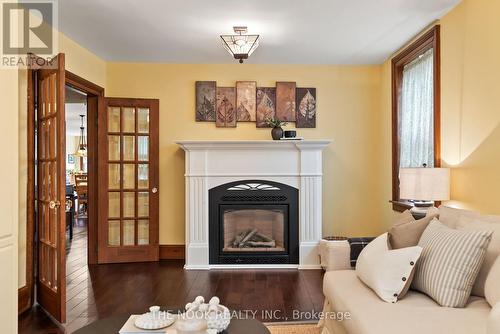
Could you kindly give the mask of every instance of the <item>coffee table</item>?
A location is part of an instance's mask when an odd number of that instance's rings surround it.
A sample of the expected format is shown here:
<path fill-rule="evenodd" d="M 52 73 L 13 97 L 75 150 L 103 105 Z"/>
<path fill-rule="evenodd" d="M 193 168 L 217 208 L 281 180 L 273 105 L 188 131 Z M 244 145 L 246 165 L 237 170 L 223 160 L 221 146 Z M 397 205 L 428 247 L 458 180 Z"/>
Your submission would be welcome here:
<path fill-rule="evenodd" d="M 124 316 L 118 316 L 102 319 L 92 323 L 74 332 L 74 334 L 118 334 L 119 331 L 128 319 L 129 315 Z M 227 330 L 222 333 L 227 334 L 270 334 L 270 332 L 262 323 L 257 320 L 251 319 L 232 319 L 230 324 Z"/>

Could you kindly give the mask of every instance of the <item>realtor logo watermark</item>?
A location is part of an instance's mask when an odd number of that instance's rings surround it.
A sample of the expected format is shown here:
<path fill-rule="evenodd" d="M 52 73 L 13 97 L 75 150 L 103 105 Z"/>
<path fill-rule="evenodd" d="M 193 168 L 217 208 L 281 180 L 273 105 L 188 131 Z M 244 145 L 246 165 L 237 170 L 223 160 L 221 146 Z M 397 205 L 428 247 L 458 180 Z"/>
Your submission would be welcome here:
<path fill-rule="evenodd" d="M 1 11 L 2 22 L 1 27 L 2 31 L 1 36 L 1 68 L 10 68 L 25 67 L 31 65 L 35 65 L 47 67 L 58 66 L 55 62 L 50 61 L 57 52 L 57 2 L 50 0 L 30 1 L 8 2 L 2 2 Z M 38 56 L 37 58 L 29 56 L 34 55 Z"/>

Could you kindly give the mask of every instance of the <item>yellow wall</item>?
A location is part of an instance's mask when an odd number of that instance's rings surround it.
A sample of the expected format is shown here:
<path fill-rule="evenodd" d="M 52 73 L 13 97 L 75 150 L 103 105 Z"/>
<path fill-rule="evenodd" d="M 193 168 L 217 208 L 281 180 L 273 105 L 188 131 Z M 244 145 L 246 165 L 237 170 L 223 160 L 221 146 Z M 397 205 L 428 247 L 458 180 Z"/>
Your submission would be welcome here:
<path fill-rule="evenodd" d="M 469 208 L 487 213 L 500 214 L 500 50 L 500 44 L 498 35 L 500 31 L 500 21 L 498 17 L 500 10 L 500 0 L 465 0 L 441 20 L 442 32 L 442 138 L 443 160 L 452 167 L 452 198 L 458 206 Z"/>
<path fill-rule="evenodd" d="M 68 70 L 102 87 L 105 87 L 106 81 L 106 62 L 88 50 L 78 44 L 63 34 L 58 32 L 59 40 L 59 53 L 65 53 L 66 70 Z"/>
<path fill-rule="evenodd" d="M 500 11 L 500 0 L 464 0 L 440 20 L 441 30 L 441 90 L 442 156 L 444 163 L 452 168 L 451 192 L 451 205 L 491 214 L 500 214 L 500 59 L 500 43 L 498 37 L 500 30 L 500 21 L 497 16 Z M 382 127 L 387 134 L 382 137 L 386 149 L 382 154 L 386 162 L 383 186 L 380 190 L 390 197 L 390 158 L 390 131 L 391 103 L 390 59 L 382 65 L 382 97 L 381 106 L 383 123 Z"/>
<path fill-rule="evenodd" d="M 173 141 L 180 139 L 270 139 L 270 129 L 256 129 L 254 123 L 240 123 L 236 129 L 217 129 L 214 123 L 195 122 L 195 80 L 216 80 L 219 86 L 233 86 L 236 80 L 254 80 L 261 86 L 274 86 L 276 81 L 296 81 L 300 87 L 317 87 L 318 110 L 317 129 L 298 129 L 299 134 L 307 138 L 330 138 L 335 141 L 324 152 L 323 212 L 324 234 L 369 235 L 379 230 L 381 208 L 387 205 L 388 198 L 381 197 L 378 188 L 378 135 L 379 101 L 380 73 L 379 66 L 363 67 L 283 65 L 253 65 L 247 64 L 215 65 L 107 63 L 107 96 L 128 97 L 160 98 L 160 244 L 183 244 L 185 227 L 184 204 L 184 153 Z"/>

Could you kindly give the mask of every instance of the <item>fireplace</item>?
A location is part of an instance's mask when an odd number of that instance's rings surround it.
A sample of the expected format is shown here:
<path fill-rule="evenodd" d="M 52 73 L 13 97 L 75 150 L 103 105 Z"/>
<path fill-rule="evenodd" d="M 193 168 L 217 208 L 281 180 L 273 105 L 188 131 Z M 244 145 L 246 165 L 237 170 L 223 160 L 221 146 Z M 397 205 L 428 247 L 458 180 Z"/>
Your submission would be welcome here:
<path fill-rule="evenodd" d="M 247 180 L 223 184 L 209 190 L 209 264 L 299 264 L 298 199 L 298 190 L 292 186 L 270 181 Z"/>
<path fill-rule="evenodd" d="M 319 139 L 293 141 L 251 140 L 183 140 L 175 142 L 185 151 L 186 213 L 185 235 L 186 239 L 185 268 L 189 270 L 231 268 L 283 268 L 320 269 L 318 246 L 322 236 L 322 152 L 332 141 Z M 237 250 L 224 242 L 223 212 L 230 218 L 245 216 L 251 213 L 243 210 L 259 210 L 269 208 L 278 215 L 269 217 L 275 226 L 279 221 L 279 211 L 283 216 L 283 250 L 279 249 L 281 241 L 276 230 L 270 235 L 259 231 L 264 237 L 253 238 L 254 243 L 269 237 L 278 247 L 254 247 L 260 249 L 250 249 L 249 245 Z M 255 187 L 247 186 L 237 187 L 248 183 L 264 184 L 271 187 Z M 244 225 L 235 228 L 243 231 L 251 228 Z M 236 238 L 229 233 L 226 239 Z M 280 205 L 284 205 L 286 209 L 281 211 Z M 240 189 L 228 191 L 231 187 Z M 254 182 L 241 180 L 260 180 Z M 260 213 L 253 212 L 257 217 Z"/>

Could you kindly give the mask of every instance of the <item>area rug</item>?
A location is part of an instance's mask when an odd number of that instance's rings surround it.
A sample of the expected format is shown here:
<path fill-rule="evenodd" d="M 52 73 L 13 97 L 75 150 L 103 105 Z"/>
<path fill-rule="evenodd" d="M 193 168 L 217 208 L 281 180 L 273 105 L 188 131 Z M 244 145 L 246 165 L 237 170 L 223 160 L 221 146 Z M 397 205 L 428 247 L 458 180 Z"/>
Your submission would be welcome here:
<path fill-rule="evenodd" d="M 270 330 L 271 334 L 321 334 L 321 329 L 315 324 L 306 324 L 284 325 L 277 325 L 267 324 L 266 327 Z"/>

